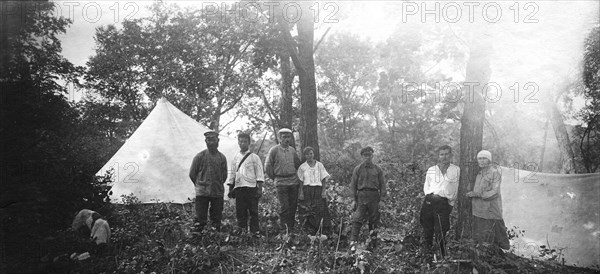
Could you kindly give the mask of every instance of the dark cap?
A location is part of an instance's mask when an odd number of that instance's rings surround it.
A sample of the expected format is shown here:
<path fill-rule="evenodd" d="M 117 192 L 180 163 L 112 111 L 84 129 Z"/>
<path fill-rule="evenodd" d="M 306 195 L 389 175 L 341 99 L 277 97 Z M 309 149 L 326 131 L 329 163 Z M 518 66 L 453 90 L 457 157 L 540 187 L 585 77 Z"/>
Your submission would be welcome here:
<path fill-rule="evenodd" d="M 368 152 L 373 153 L 374 153 L 374 151 L 372 147 L 368 146 L 366 147 L 361 149 L 361 150 L 360 154 L 363 155 L 363 154 Z"/>
<path fill-rule="evenodd" d="M 205 131 L 204 136 L 207 138 L 212 137 L 216 137 L 217 139 L 219 134 L 216 132 L 211 130 L 206 132 Z"/>

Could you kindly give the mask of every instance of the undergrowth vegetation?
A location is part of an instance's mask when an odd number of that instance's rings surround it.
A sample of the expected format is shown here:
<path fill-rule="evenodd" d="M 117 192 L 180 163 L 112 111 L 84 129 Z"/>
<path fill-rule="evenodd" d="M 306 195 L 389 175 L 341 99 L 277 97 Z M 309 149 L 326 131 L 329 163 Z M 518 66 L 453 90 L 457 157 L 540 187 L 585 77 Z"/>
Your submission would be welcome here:
<path fill-rule="evenodd" d="M 555 260 L 534 261 L 519 257 L 511 253 L 503 253 L 490 246 L 478 245 L 468 240 L 460 242 L 451 239 L 448 245 L 448 259 L 442 260 L 436 255 L 425 253 L 419 246 L 420 227 L 418 217 L 422 195 L 420 195 L 424 173 L 422 169 L 403 169 L 391 165 L 381 164 L 387 175 L 389 197 L 381 210 L 382 224 L 377 239 L 371 238 L 364 227 L 359 245 L 352 251 L 348 245 L 351 210 L 348 183 L 353 161 L 349 155 L 332 155 L 337 161 L 330 160 L 326 154 L 324 161 L 335 179 L 328 189 L 328 199 L 334 225 L 334 229 L 327 235 L 312 235 L 302 229 L 292 231 L 280 230 L 278 222 L 278 204 L 274 186 L 270 183 L 266 184 L 260 203 L 260 217 L 261 233 L 257 235 L 244 232 L 237 228 L 233 201 L 226 201 L 221 232 L 207 228 L 199 232 L 193 230 L 193 204 L 170 204 L 166 203 L 142 204 L 133 196 L 122 196 L 122 204 L 106 204 L 101 212 L 110 223 L 112 232 L 110 247 L 102 253 L 96 252 L 93 246 L 67 229 L 59 231 L 45 243 L 44 256 L 39 264 L 30 265 L 28 270 L 58 273 L 408 273 L 471 273 L 475 269 L 482 273 L 578 273 L 592 271 L 565 266 Z M 90 251 L 91 257 L 85 260 L 71 259 L 71 254 L 79 254 Z M 523 232 L 514 227 L 510 233 L 512 237 L 519 237 Z"/>

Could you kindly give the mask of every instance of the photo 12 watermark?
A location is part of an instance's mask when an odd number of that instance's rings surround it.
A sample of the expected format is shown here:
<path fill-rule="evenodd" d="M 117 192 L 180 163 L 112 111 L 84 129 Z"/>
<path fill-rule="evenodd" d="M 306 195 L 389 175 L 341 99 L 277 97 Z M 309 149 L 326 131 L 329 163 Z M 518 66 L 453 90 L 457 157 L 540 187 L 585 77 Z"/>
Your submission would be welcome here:
<path fill-rule="evenodd" d="M 501 21 L 503 17 L 515 23 L 538 23 L 539 20 L 537 16 L 540 9 L 539 5 L 535 2 L 502 2 L 481 2 L 469 1 L 465 2 L 427 1 L 418 2 L 406 1 L 401 2 L 401 19 L 403 23 L 418 21 L 422 23 L 455 23 L 462 22 L 475 23 L 479 22 L 496 23 Z"/>
<path fill-rule="evenodd" d="M 396 103 L 409 103 L 419 98 L 422 102 L 432 100 L 436 103 L 442 102 L 455 103 L 462 101 L 474 102 L 476 94 L 480 95 L 486 103 L 497 103 L 503 98 L 508 99 L 515 103 L 520 103 L 531 104 L 540 102 L 538 97 L 539 85 L 534 82 L 526 82 L 524 83 L 514 82 L 509 86 L 504 85 L 497 82 L 487 82 L 485 83 L 473 82 L 403 82 L 402 83 L 393 85 L 383 90 L 382 94 L 389 97 Z"/>
<path fill-rule="evenodd" d="M 237 22 L 241 21 L 252 22 L 267 22 L 272 23 L 279 19 L 291 24 L 299 22 L 303 16 L 312 16 L 312 23 L 339 23 L 338 14 L 340 10 L 340 6 L 335 2 L 318 2 L 284 1 L 279 2 L 269 1 L 261 2 L 249 1 L 247 2 L 243 1 L 241 2 L 202 2 L 201 6 L 202 16 L 204 20 L 211 21 L 217 20 L 218 21 L 229 22 L 233 21 Z"/>
<path fill-rule="evenodd" d="M 2 18 L 9 18 L 13 20 L 26 20 L 33 13 L 45 11 L 47 6 L 50 6 L 54 17 L 68 19 L 73 23 L 78 23 L 85 22 L 89 23 L 106 22 L 117 23 L 133 19 L 141 10 L 140 2 L 130 1 L 57 1 L 50 2 L 36 1 L 9 1 L 0 3 L 0 14 Z"/>

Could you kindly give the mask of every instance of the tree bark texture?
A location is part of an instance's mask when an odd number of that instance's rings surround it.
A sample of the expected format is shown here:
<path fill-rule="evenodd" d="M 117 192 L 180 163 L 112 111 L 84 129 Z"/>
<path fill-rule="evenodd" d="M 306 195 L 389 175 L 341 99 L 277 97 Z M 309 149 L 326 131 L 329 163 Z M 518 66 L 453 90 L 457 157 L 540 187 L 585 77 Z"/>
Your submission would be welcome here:
<path fill-rule="evenodd" d="M 481 95 L 483 89 L 490 79 L 491 74 L 490 61 L 492 50 L 492 46 L 491 41 L 488 36 L 478 31 L 473 38 L 470 50 L 470 55 L 467 67 L 465 85 L 463 91 L 464 111 L 461 119 L 460 142 L 460 174 L 458 194 L 458 211 L 457 238 L 471 238 L 471 219 L 472 210 L 470 198 L 466 197 L 466 193 L 472 190 L 476 176 L 479 170 L 476 159 L 476 155 L 482 148 L 482 141 L 485 112 L 485 103 Z"/>
<path fill-rule="evenodd" d="M 298 55 L 295 59 L 292 52 L 291 56 L 299 76 L 299 84 L 301 92 L 301 108 L 300 131 L 300 136 L 302 148 L 310 146 L 314 149 L 315 159 L 319 160 L 320 158 L 318 139 L 317 108 L 317 101 L 314 58 L 313 54 L 314 34 L 313 14 L 310 10 L 312 2 L 301 2 L 302 11 L 302 16 L 297 24 L 298 36 Z M 289 39 L 286 41 L 288 46 L 293 43 Z"/>
<path fill-rule="evenodd" d="M 548 112 L 556 138 L 558 143 L 559 149 L 561 154 L 562 162 L 560 173 L 565 174 L 575 173 L 575 167 L 574 154 L 568 134 L 565 126 L 563 117 L 554 101 L 555 100 L 547 99 L 545 101 L 546 107 L 546 111 Z"/>

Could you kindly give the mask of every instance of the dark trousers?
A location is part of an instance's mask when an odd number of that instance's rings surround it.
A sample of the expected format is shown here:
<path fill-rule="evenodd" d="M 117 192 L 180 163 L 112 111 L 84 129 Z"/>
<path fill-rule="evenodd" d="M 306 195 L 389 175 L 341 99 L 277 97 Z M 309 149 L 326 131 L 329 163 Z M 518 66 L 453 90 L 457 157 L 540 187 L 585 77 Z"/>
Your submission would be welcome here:
<path fill-rule="evenodd" d="M 297 202 L 299 189 L 299 185 L 293 185 L 291 186 L 277 186 L 278 199 L 280 203 L 280 220 L 281 228 L 285 230 L 286 224 L 289 230 L 294 228 L 296 211 L 297 211 Z"/>
<path fill-rule="evenodd" d="M 350 241 L 357 241 L 360 231 L 365 220 L 368 220 L 369 230 L 373 230 L 377 228 L 380 219 L 379 206 L 380 196 L 378 191 L 370 190 L 359 190 L 357 193 L 357 208 L 354 214 L 353 219 L 352 233 L 351 234 Z"/>
<path fill-rule="evenodd" d="M 423 229 L 424 239 L 424 243 L 427 248 L 432 247 L 434 234 L 440 248 L 442 256 L 446 256 L 445 249 L 445 236 L 450 227 L 450 214 L 453 207 L 448 204 L 448 199 L 437 195 L 427 194 L 421 208 L 420 217 L 420 222 Z"/>
<path fill-rule="evenodd" d="M 224 201 L 223 197 L 214 197 L 200 196 L 196 196 L 195 204 L 196 216 L 196 220 L 201 230 L 207 223 L 207 217 L 211 217 L 210 218 L 213 228 L 214 226 L 218 232 L 220 229 Z"/>
<path fill-rule="evenodd" d="M 258 210 L 258 206 L 257 187 L 241 187 L 235 189 L 236 197 L 236 217 L 238 222 L 238 226 L 244 230 L 248 228 L 248 219 L 250 219 L 250 232 L 257 232 L 259 229 Z"/>

